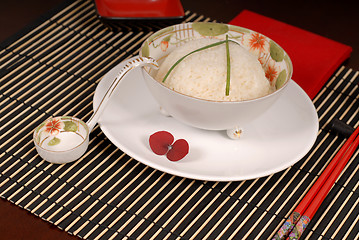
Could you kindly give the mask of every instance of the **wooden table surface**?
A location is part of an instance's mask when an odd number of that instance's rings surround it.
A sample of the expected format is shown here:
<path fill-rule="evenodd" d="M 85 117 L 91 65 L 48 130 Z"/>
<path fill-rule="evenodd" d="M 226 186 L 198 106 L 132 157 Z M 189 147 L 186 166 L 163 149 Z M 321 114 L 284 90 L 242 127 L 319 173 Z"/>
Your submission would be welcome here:
<path fill-rule="evenodd" d="M 343 64 L 356 70 L 359 70 L 359 21 L 357 18 L 357 12 L 354 1 L 338 1 L 334 2 L 326 1 L 299 1 L 295 2 L 291 1 L 267 1 L 209 0 L 181 0 L 182 4 L 185 10 L 190 10 L 199 14 L 215 19 L 219 22 L 228 22 L 244 9 L 247 9 L 258 13 L 318 34 L 353 47 L 352 57 Z M 3 199 L 0 199 L 0 239 L 50 239 L 54 240 L 59 239 L 78 239 L 26 211 Z M 33 0 L 29 1 L 23 0 L 6 0 L 2 2 L 0 10 L 0 43 L 38 19 L 43 15 L 60 4 L 62 0 Z"/>

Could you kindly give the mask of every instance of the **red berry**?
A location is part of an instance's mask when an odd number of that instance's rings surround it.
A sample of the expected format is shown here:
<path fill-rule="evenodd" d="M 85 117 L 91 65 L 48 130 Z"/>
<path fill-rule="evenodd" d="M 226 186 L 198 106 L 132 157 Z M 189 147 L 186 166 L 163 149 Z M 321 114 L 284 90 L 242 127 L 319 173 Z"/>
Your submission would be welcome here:
<path fill-rule="evenodd" d="M 187 141 L 183 139 L 179 139 L 175 141 L 170 149 L 167 154 L 167 158 L 171 161 L 177 161 L 181 159 L 187 155 L 189 151 L 189 145 Z"/>
<path fill-rule="evenodd" d="M 160 131 L 151 135 L 149 139 L 149 143 L 150 147 L 155 154 L 160 155 L 164 155 L 168 152 L 169 148 L 173 142 L 174 140 L 174 138 L 172 134 L 166 131 Z"/>

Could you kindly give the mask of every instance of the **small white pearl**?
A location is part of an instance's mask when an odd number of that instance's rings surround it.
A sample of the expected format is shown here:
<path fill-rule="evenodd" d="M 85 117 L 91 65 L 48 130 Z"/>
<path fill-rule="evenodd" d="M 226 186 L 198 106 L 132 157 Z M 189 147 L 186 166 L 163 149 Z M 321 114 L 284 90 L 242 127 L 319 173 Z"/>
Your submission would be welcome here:
<path fill-rule="evenodd" d="M 232 139 L 235 140 L 241 139 L 240 138 L 243 132 L 243 129 L 239 128 L 240 127 L 236 127 L 232 129 L 228 129 L 227 132 L 227 136 Z"/>

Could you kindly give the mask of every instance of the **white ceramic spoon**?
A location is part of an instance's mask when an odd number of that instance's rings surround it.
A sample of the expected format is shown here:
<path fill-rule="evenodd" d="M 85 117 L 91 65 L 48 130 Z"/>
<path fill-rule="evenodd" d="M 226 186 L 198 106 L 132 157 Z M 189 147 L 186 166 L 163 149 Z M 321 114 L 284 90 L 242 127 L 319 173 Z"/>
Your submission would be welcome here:
<path fill-rule="evenodd" d="M 158 69 L 158 64 L 153 58 L 135 57 L 128 61 L 114 80 L 106 92 L 99 105 L 90 118 L 86 123 L 79 119 L 74 117 L 66 116 L 51 117 L 37 127 L 34 131 L 33 138 L 38 154 L 46 161 L 54 163 L 67 163 L 79 159 L 87 150 L 89 142 L 89 134 L 97 123 L 111 96 L 121 80 L 130 71 L 138 67 L 148 66 Z"/>

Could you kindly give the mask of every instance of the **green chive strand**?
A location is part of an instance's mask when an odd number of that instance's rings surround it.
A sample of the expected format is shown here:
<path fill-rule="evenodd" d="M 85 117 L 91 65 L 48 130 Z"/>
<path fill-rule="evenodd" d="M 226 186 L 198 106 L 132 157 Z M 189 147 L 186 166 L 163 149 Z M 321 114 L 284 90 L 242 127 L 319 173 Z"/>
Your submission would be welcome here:
<path fill-rule="evenodd" d="M 227 71 L 226 88 L 226 93 L 225 93 L 227 97 L 229 95 L 230 85 L 230 74 L 231 70 L 230 61 L 229 44 L 228 39 L 228 35 L 226 35 L 226 49 L 227 65 Z"/>
<path fill-rule="evenodd" d="M 177 65 L 183 60 L 190 55 L 197 52 L 213 47 L 220 45 L 224 43 L 226 44 L 226 48 L 227 64 L 227 70 L 226 89 L 226 93 L 227 97 L 229 95 L 230 83 L 230 60 L 229 45 L 229 41 L 233 42 L 237 44 L 239 44 L 236 42 L 228 39 L 228 35 L 226 35 L 226 40 L 211 44 L 195 50 L 189 53 L 177 60 L 175 64 L 173 64 L 164 77 L 162 81 L 164 83 L 170 74 Z"/>

